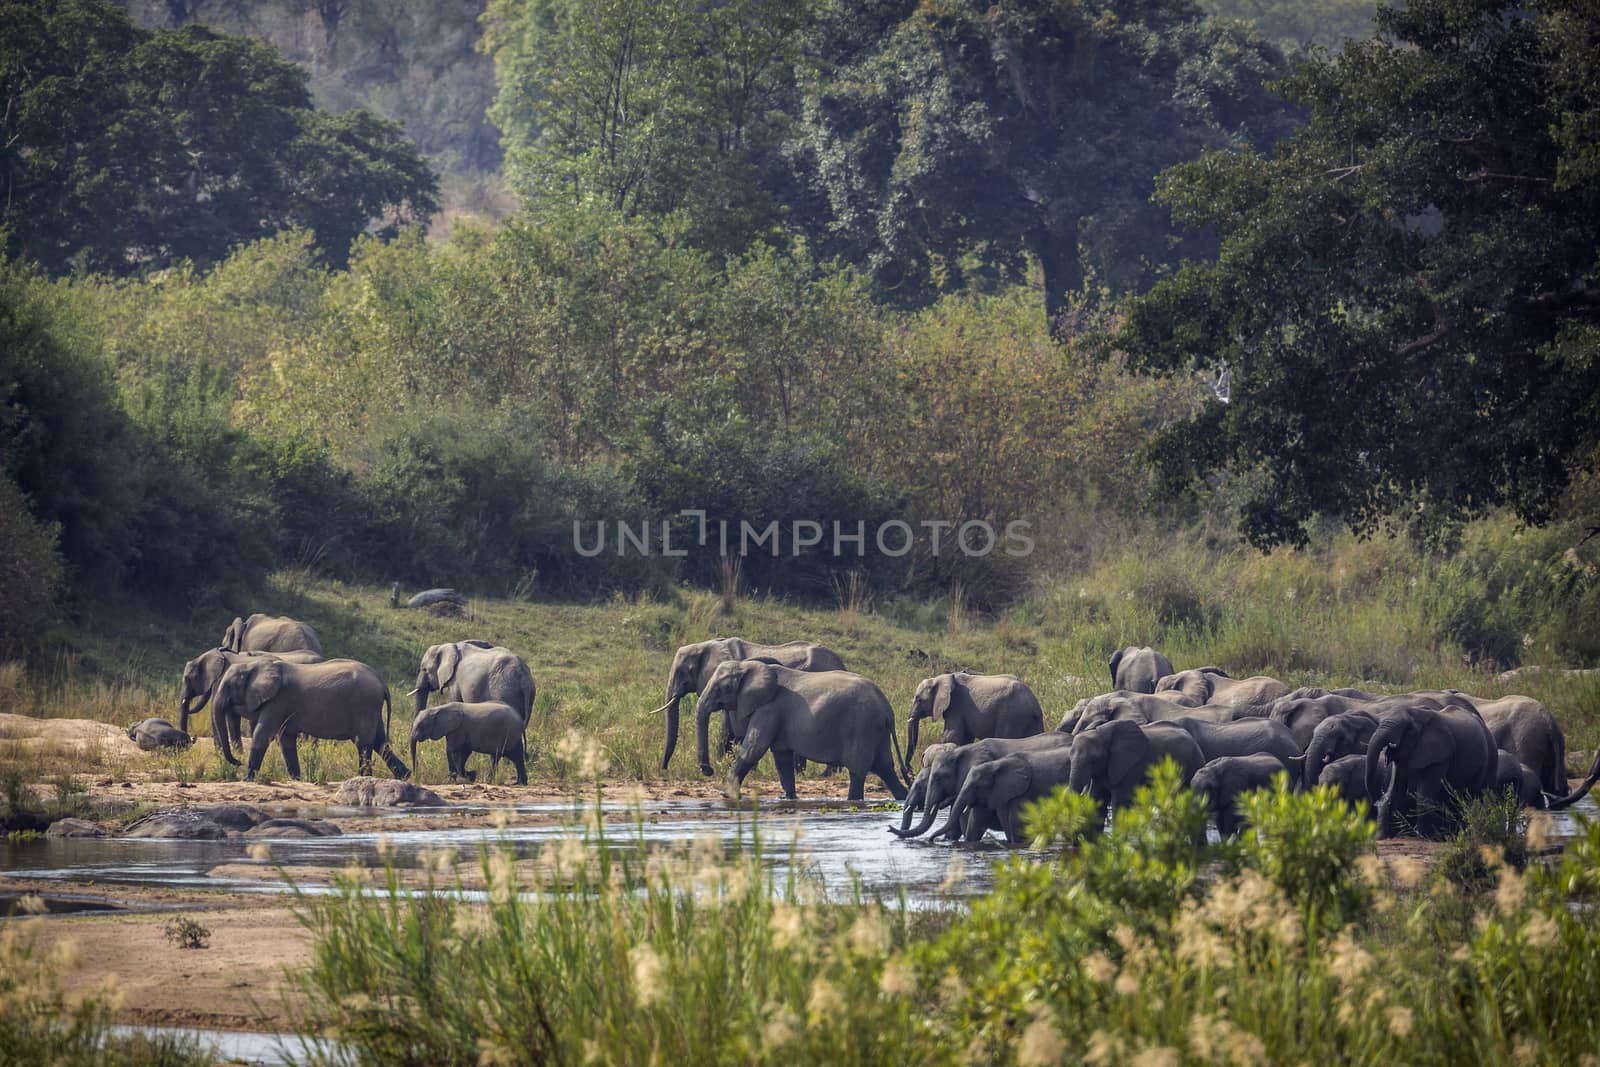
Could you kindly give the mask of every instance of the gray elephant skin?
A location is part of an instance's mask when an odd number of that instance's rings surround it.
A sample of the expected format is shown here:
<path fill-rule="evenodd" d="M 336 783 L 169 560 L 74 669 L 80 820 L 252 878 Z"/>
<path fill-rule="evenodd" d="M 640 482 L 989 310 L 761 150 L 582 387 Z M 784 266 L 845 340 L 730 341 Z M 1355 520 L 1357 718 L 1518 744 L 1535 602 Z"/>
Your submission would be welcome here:
<path fill-rule="evenodd" d="M 1196 705 L 1212 704 L 1231 707 L 1236 706 L 1269 704 L 1291 692 L 1289 687 L 1278 679 L 1261 675 L 1235 680 L 1220 668 L 1209 666 L 1175 673 L 1163 678 L 1156 684 L 1155 693 L 1174 691 L 1182 692 Z"/>
<path fill-rule="evenodd" d="M 157 718 L 149 718 L 130 726 L 127 732 L 128 737 L 135 742 L 142 751 L 153 751 L 165 748 L 186 748 L 191 746 L 193 742 L 189 734 L 163 719 Z"/>
<path fill-rule="evenodd" d="M 1433 700 L 1415 699 L 1389 707 L 1380 716 L 1366 753 L 1366 788 L 1370 797 L 1380 795 L 1379 756 L 1386 756 L 1393 768 L 1388 786 L 1378 803 L 1378 837 L 1394 837 L 1405 824 L 1424 837 L 1438 837 L 1453 826 L 1455 814 L 1446 808 L 1452 794 L 1458 797 L 1478 796 L 1493 788 L 1498 770 L 1498 750 L 1483 719 L 1469 703 L 1438 705 Z"/>
<path fill-rule="evenodd" d="M 489 779 L 492 783 L 501 757 L 508 758 L 516 769 L 516 784 L 527 784 L 524 743 L 525 723 L 518 711 L 504 702 L 469 702 L 451 701 L 422 710 L 413 720 L 411 734 L 411 761 L 414 768 L 417 763 L 417 746 L 420 741 L 445 739 L 448 771 L 452 780 L 474 781 L 475 775 L 466 768 L 467 761 L 474 752 L 491 756 Z"/>
<path fill-rule="evenodd" d="M 1141 724 L 1168 721 L 1183 717 L 1219 722 L 1232 721 L 1237 709 L 1220 706 L 1192 706 L 1164 698 L 1160 695 L 1135 693 L 1127 691 L 1115 691 L 1080 700 L 1058 726 L 1059 731 L 1080 734 L 1112 721 L 1129 721 Z"/>
<path fill-rule="evenodd" d="M 1187 731 L 1170 723 L 1141 724 L 1122 720 L 1110 722 L 1076 736 L 1073 745 L 1070 784 L 1075 791 L 1086 793 L 1098 803 L 1103 814 L 1110 808 L 1121 808 L 1131 803 L 1135 791 L 1144 781 L 1150 769 L 1165 758 L 1171 757 L 1179 767 L 1185 786 L 1205 761 L 1199 746 Z"/>
<path fill-rule="evenodd" d="M 702 696 L 715 671 L 722 663 L 765 659 L 792 669 L 813 672 L 846 670 L 843 660 L 831 649 L 815 643 L 796 641 L 779 644 L 761 644 L 734 637 L 716 638 L 679 647 L 669 670 L 664 703 L 652 713 L 667 712 L 667 732 L 661 768 L 665 772 L 676 747 L 680 725 L 679 708 L 681 700 L 688 695 Z M 724 720 L 722 750 L 728 749 L 734 736 L 728 723 Z"/>
<path fill-rule="evenodd" d="M 1373 801 L 1366 787 L 1366 753 L 1341 757 L 1323 767 L 1316 780 L 1317 785 L 1332 788 L 1347 805 L 1354 809 L 1365 802 L 1369 814 L 1373 807 Z M 1386 785 L 1390 771 L 1386 759 L 1380 758 L 1379 781 Z"/>
<path fill-rule="evenodd" d="M 1174 673 L 1174 666 L 1168 657 L 1150 646 L 1127 646 L 1113 653 L 1109 661 L 1109 668 L 1113 689 L 1147 694 L 1154 693 L 1160 679 Z"/>
<path fill-rule="evenodd" d="M 535 683 L 530 670 L 522 658 L 507 648 L 476 640 L 463 641 L 430 646 L 422 656 L 414 690 L 416 714 L 422 713 L 432 692 L 442 692 L 449 701 L 471 703 L 496 702 L 508 705 L 516 711 L 525 726 L 529 723 L 536 694 Z"/>
<path fill-rule="evenodd" d="M 899 830 L 906 831 L 910 826 L 912 817 L 915 813 L 924 809 L 929 784 L 934 767 L 956 751 L 960 746 L 944 743 L 934 743 L 929 745 L 922 755 L 922 769 L 908 786 L 907 797 L 903 805 Z"/>
<path fill-rule="evenodd" d="M 716 668 L 697 706 L 697 746 L 701 772 L 709 776 L 715 772 L 710 762 L 708 732 L 710 715 L 721 711 L 733 720 L 733 733 L 743 739 L 731 773 L 731 788 L 736 797 L 743 780 L 766 752 L 772 751 L 786 798 L 795 798 L 794 759 L 798 757 L 842 766 L 849 771 L 849 800 L 863 800 L 867 773 L 877 774 L 897 801 L 906 799 L 906 788 L 899 776 L 894 715 L 886 695 L 868 679 L 845 671 L 803 671 L 760 660 L 725 662 Z"/>
<path fill-rule="evenodd" d="M 1225 757 L 1239 757 L 1265 754 L 1274 757 L 1285 765 L 1301 756 L 1302 752 L 1288 728 L 1266 718 L 1247 718 L 1219 723 L 1195 717 L 1181 716 L 1168 721 L 1188 731 L 1199 746 L 1205 759 L 1209 761 Z"/>
<path fill-rule="evenodd" d="M 908 795 L 907 809 L 900 828 L 889 828 L 900 837 L 915 837 L 927 832 L 940 810 L 955 801 L 972 769 L 981 764 L 1015 754 L 1071 747 L 1072 736 L 1056 731 L 1023 738 L 992 738 L 961 746 L 931 745 L 924 756 L 924 771 L 916 780 L 924 785 L 919 800 L 923 816 L 918 827 L 908 828 L 912 796 Z M 958 837 L 962 836 L 961 823 L 953 819 L 945 828 Z"/>
<path fill-rule="evenodd" d="M 1308 749 L 1317 726 L 1326 719 L 1352 711 L 1369 710 L 1380 699 L 1369 694 L 1349 695 L 1323 690 L 1299 690 L 1271 703 L 1269 718 L 1287 725 L 1298 742 Z"/>
<path fill-rule="evenodd" d="M 979 763 L 968 772 L 951 808 L 949 820 L 935 835 L 975 841 L 981 838 L 990 826 L 999 827 L 1010 844 L 1020 844 L 1024 840 L 1021 813 L 1023 806 L 1048 796 L 1070 782 L 1076 746 L 1082 739 L 1071 739 L 1068 744 L 1014 753 Z"/>
<path fill-rule="evenodd" d="M 251 656 L 268 656 L 298 663 L 322 662 L 324 657 L 320 652 L 305 650 L 285 652 L 233 652 L 219 647 L 205 652 L 185 664 L 180 695 L 180 729 L 187 731 L 189 717 L 202 711 L 209 702 L 228 667 Z M 234 744 L 240 744 L 238 719 L 230 719 L 231 737 Z"/>
<path fill-rule="evenodd" d="M 386 721 L 390 705 L 389 691 L 382 677 L 371 667 L 353 660 L 330 660 L 313 664 L 298 664 L 254 656 L 227 669 L 212 701 L 213 738 L 228 762 L 238 764 L 227 745 L 226 716 L 232 714 L 255 720 L 246 778 L 254 779 L 271 740 L 278 739 L 290 777 L 300 778 L 296 739 L 301 735 L 330 740 L 349 740 L 356 744 L 362 775 L 370 774 L 372 753 L 379 752 L 396 778 L 406 778 L 410 771 L 391 751 Z"/>
<path fill-rule="evenodd" d="M 1325 768 L 1336 761 L 1354 755 L 1364 755 L 1378 724 L 1378 716 L 1369 710 L 1362 709 L 1331 716 L 1318 723 L 1306 748 L 1302 769 L 1302 786 L 1308 788 L 1318 783 Z"/>
<path fill-rule="evenodd" d="M 914 693 L 910 711 L 905 757 L 909 760 L 916 751 L 920 719 L 932 717 L 942 720 L 945 728 L 940 742 L 961 745 L 988 738 L 1020 738 L 1044 732 L 1043 712 L 1037 697 L 1027 685 L 1014 675 L 976 675 L 959 671 L 922 679 Z M 909 765 L 903 768 L 909 774 Z"/>
<path fill-rule="evenodd" d="M 1298 784 L 1280 759 L 1270 754 L 1222 756 L 1211 760 L 1195 772 L 1189 786 L 1207 805 L 1222 838 L 1237 836 L 1245 821 L 1238 810 L 1237 801 L 1240 796 L 1251 791 L 1273 788 L 1277 775 L 1283 775 L 1292 786 Z"/>
<path fill-rule="evenodd" d="M 307 650 L 321 654 L 323 650 L 317 631 L 308 624 L 285 616 L 273 616 L 257 613 L 245 618 L 235 618 L 227 628 L 220 643 L 221 649 L 234 652 L 262 651 L 281 652 Z"/>

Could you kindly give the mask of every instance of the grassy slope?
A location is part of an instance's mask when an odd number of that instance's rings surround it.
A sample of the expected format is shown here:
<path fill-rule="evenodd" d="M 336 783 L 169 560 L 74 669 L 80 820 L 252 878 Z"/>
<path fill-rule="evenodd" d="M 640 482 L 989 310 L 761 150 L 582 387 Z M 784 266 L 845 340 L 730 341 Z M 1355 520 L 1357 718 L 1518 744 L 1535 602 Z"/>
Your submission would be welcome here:
<path fill-rule="evenodd" d="M 1460 650 L 1433 636 L 1424 615 L 1428 596 L 1390 543 L 1346 541 L 1320 553 L 1218 555 L 1171 543 L 1152 553 L 1132 548 L 1081 578 L 1055 584 L 998 618 L 982 618 L 939 602 L 897 602 L 840 610 L 757 597 L 741 597 L 728 612 L 713 594 L 686 589 L 668 602 L 620 598 L 594 605 L 475 599 L 461 619 L 390 608 L 387 589 L 277 574 L 251 608 L 305 618 L 318 627 L 328 652 L 370 662 L 386 675 L 396 698 L 395 734 L 402 744 L 409 735 L 409 690 L 421 650 L 433 643 L 478 636 L 523 653 L 539 688 L 532 742 L 542 753 L 535 774 L 558 779 L 573 770 L 560 755 L 560 739 L 572 733 L 602 745 L 615 775 L 656 780 L 665 722 L 644 713 L 659 702 L 672 652 L 680 643 L 722 634 L 772 642 L 802 638 L 826 643 L 886 691 L 900 716 L 900 738 L 911 693 L 920 677 L 955 667 L 1019 674 L 1038 694 L 1052 723 L 1080 698 L 1107 689 L 1106 658 L 1124 644 L 1156 644 L 1181 668 L 1216 662 L 1236 675 L 1269 672 L 1292 684 L 1359 684 L 1385 689 L 1449 686 L 1488 696 L 1517 690 L 1546 700 L 1567 732 L 1569 749 L 1590 750 L 1600 741 L 1600 683 L 1534 676 L 1508 686 L 1466 665 Z M 167 619 L 131 608 L 69 633 L 65 645 L 42 663 L 0 666 L 0 710 L 128 723 L 152 714 L 176 719 L 176 693 L 183 660 L 217 641 L 228 619 L 221 614 L 203 623 Z M 328 745 L 303 756 L 309 778 L 335 782 L 355 770 L 352 746 Z M 170 757 L 166 769 L 181 777 L 211 778 L 230 774 L 209 750 Z M 669 778 L 696 779 L 692 716 L 687 716 Z M 422 781 L 444 779 L 443 746 L 423 748 Z M 264 770 L 282 776 L 281 758 L 274 749 Z"/>

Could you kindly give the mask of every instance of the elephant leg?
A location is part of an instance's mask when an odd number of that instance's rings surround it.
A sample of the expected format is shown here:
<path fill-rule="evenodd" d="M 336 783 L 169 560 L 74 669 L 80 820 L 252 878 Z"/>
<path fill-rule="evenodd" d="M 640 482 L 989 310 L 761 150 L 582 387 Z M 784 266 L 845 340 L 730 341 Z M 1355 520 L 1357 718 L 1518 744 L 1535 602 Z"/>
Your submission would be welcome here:
<path fill-rule="evenodd" d="M 498 768 L 498 764 L 501 758 L 498 750 L 491 754 L 491 759 L 489 772 L 487 780 L 488 784 L 494 784 L 496 780 Z"/>
<path fill-rule="evenodd" d="M 527 785 L 527 777 L 524 752 L 520 745 L 508 754 L 516 772 L 516 785 Z"/>
<path fill-rule="evenodd" d="M 280 744 L 287 772 L 292 779 L 298 780 L 302 777 L 298 758 L 298 735 L 292 731 L 285 731 L 280 737 Z"/>
<path fill-rule="evenodd" d="M 764 710 L 753 716 L 746 731 L 740 750 L 731 771 L 732 794 L 736 799 L 740 794 L 743 780 L 753 770 L 768 751 L 777 735 L 776 711 Z"/>
<path fill-rule="evenodd" d="M 883 744 L 872 770 L 883 782 L 895 800 L 903 802 L 907 796 L 907 790 L 897 770 L 888 744 Z"/>
<path fill-rule="evenodd" d="M 1458 819 L 1452 800 L 1447 794 L 1444 784 L 1445 766 L 1441 764 L 1416 772 L 1412 793 L 1416 830 L 1419 836 L 1430 839 L 1435 839 L 1446 835 Z"/>
<path fill-rule="evenodd" d="M 971 843 L 980 841 L 985 837 L 993 822 L 988 808 L 975 803 L 968 811 L 963 819 L 959 832 L 953 839 L 957 841 L 965 841 Z"/>
<path fill-rule="evenodd" d="M 243 742 L 241 734 L 241 719 L 239 715 L 235 714 L 229 714 L 227 721 L 227 726 L 231 741 L 234 747 L 242 750 L 243 746 Z"/>
<path fill-rule="evenodd" d="M 372 776 L 372 758 L 373 752 L 372 748 L 357 741 L 358 757 L 358 773 L 364 776 Z"/>
<path fill-rule="evenodd" d="M 796 759 L 792 751 L 773 749 L 771 754 L 776 767 L 785 798 L 790 799 L 797 799 L 795 784 L 796 773 L 794 764 Z"/>
<path fill-rule="evenodd" d="M 864 801 L 864 790 L 866 778 L 866 772 L 857 770 L 849 767 L 849 785 L 847 799 L 851 801 Z"/>
<path fill-rule="evenodd" d="M 258 772 L 270 740 L 267 723 L 264 718 L 258 720 L 252 734 L 251 742 L 247 767 L 246 780 L 253 780 Z"/>

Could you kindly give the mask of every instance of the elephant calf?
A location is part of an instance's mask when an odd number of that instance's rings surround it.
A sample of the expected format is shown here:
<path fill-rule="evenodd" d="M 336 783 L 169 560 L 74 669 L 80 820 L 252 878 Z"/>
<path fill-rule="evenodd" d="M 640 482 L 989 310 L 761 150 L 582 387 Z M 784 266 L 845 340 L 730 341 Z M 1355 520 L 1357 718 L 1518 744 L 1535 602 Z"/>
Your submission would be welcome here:
<path fill-rule="evenodd" d="M 1225 838 L 1238 835 L 1244 822 L 1237 805 L 1239 797 L 1248 792 L 1272 788 L 1277 774 L 1288 774 L 1283 763 L 1276 755 L 1259 753 L 1254 755 L 1226 756 L 1210 760 L 1195 773 L 1189 787 L 1207 803 L 1221 836 Z M 1291 785 L 1298 785 L 1289 774 Z"/>
<path fill-rule="evenodd" d="M 149 718 L 131 726 L 127 731 L 128 737 L 136 742 L 141 750 L 152 751 L 167 748 L 186 748 L 193 744 L 191 736 L 165 720 L 158 718 Z"/>
<path fill-rule="evenodd" d="M 466 762 L 473 753 L 484 753 L 491 757 L 489 780 L 493 781 L 501 757 L 509 758 L 516 770 L 516 784 L 527 784 L 525 760 L 524 723 L 520 714 L 509 705 L 501 702 L 468 702 L 453 701 L 427 708 L 418 714 L 412 723 L 411 742 L 412 766 L 416 766 L 416 749 L 419 741 L 444 739 L 451 780 L 474 781 L 475 775 L 466 769 Z"/>

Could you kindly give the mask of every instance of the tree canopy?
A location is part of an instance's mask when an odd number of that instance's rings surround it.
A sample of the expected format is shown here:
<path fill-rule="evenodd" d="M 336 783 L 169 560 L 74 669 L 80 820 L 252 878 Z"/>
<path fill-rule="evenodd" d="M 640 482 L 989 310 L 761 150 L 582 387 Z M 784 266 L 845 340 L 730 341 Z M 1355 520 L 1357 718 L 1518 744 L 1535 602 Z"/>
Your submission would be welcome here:
<path fill-rule="evenodd" d="M 426 217 L 436 208 L 437 180 L 397 125 L 358 110 L 331 116 L 312 107 L 305 73 L 265 44 L 192 26 L 176 31 L 139 29 L 109 0 L 10 0 L 0 4 L 0 144 L 0 206 L 7 247 L 57 273 L 70 269 L 121 274 L 164 267 L 180 260 L 215 263 L 233 246 L 294 226 L 312 229 L 331 261 L 342 263 L 352 239 L 367 227 L 389 228 Z"/>
<path fill-rule="evenodd" d="M 1360 530 L 1396 513 L 1431 526 L 1508 505 L 1529 522 L 1548 519 L 1575 471 L 1594 465 L 1600 435 L 1600 170 L 1596 166 L 1596 71 L 1600 69 L 1600 9 L 1584 0 L 1550 0 L 1514 7 L 1492 0 L 1414 0 L 1406 10 L 1381 10 L 1378 37 L 1306 63 L 1285 84 L 1289 97 L 1310 109 L 1310 120 L 1269 158 L 1247 149 L 1211 152 L 1164 175 L 1160 195 L 1181 221 L 1222 234 L 1216 263 L 1189 266 L 1132 303 L 1119 341 L 1145 369 L 1227 368 L 1232 393 L 1164 437 L 1159 450 L 1169 475 L 1188 480 L 1224 467 L 1244 476 L 1251 487 L 1240 517 L 1244 532 L 1258 545 L 1304 541 L 1306 521 L 1316 512 L 1342 515 Z"/>
<path fill-rule="evenodd" d="M 832 208 L 833 228 L 855 242 L 854 257 L 868 265 L 882 291 L 904 302 L 923 303 L 934 293 L 993 278 L 1020 279 L 1032 256 L 1042 268 L 1046 312 L 1052 321 L 1087 278 L 1115 290 L 1142 287 L 1173 254 L 1170 224 L 1150 199 L 1156 173 L 1207 146 L 1265 144 L 1286 129 L 1287 111 L 1263 86 L 1284 71 L 1279 53 L 1243 23 L 1205 20 L 1196 4 L 1115 0 L 1109 4 L 1020 0 L 991 3 L 840 2 L 817 24 L 815 53 L 828 58 L 806 86 L 806 135 Z"/>

